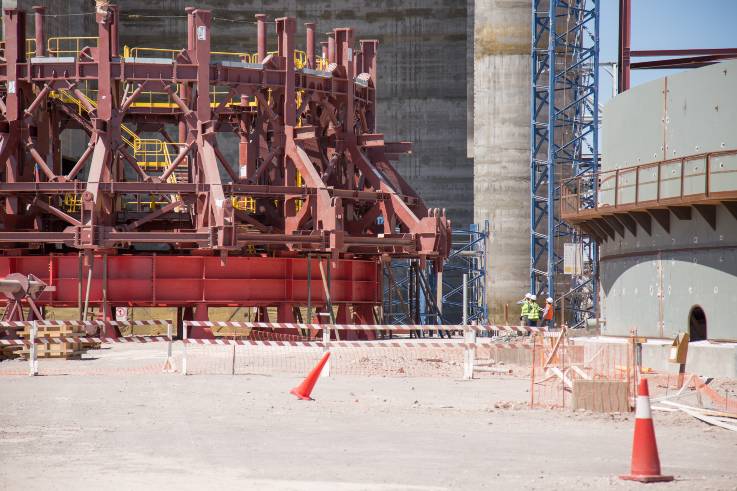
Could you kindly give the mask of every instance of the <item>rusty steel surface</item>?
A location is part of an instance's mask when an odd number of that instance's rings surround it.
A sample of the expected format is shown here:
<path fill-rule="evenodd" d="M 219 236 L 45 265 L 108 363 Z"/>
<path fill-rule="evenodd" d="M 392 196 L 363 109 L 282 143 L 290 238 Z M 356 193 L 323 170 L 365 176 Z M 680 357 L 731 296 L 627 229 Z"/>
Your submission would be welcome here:
<path fill-rule="evenodd" d="M 450 222 L 442 209 L 429 209 L 390 162 L 413 149 L 409 142 L 389 142 L 376 128 L 376 81 L 378 40 L 355 40 L 352 28 L 340 28 L 328 33 L 328 42 L 316 42 L 314 23 L 306 23 L 306 52 L 296 50 L 296 18 L 286 16 L 267 23 L 266 15 L 256 15 L 255 53 L 211 53 L 211 11 L 187 7 L 187 43 L 180 50 L 119 47 L 119 7 L 111 5 L 96 9 L 97 38 L 44 38 L 44 8 L 34 8 L 34 36 L 27 39 L 25 11 L 4 9 L 4 40 L 0 49 L 0 199 L 3 205 L 0 220 L 0 269 L 3 275 L 14 273 L 33 274 L 59 288 L 38 298 L 39 305 L 67 306 L 84 304 L 99 305 L 109 319 L 111 305 L 193 307 L 217 305 L 279 306 L 279 319 L 291 322 L 299 304 L 352 306 L 356 322 L 374 323 L 372 308 L 381 303 L 379 264 L 393 257 L 416 258 L 440 271 L 450 248 Z M 308 302 L 304 274 L 306 257 L 329 259 L 330 298 L 324 298 L 324 270 L 311 271 L 312 295 Z M 67 129 L 85 132 L 88 142 L 74 155 L 62 155 L 62 137 Z M 275 28 L 278 51 L 266 52 L 269 30 Z M 226 148 L 237 148 L 237 162 L 230 162 Z M 76 43 L 74 50 L 60 47 L 64 40 Z"/>
<path fill-rule="evenodd" d="M 99 304 L 106 300 L 110 307 L 123 306 L 140 306 L 159 307 L 206 304 L 210 306 L 278 306 L 284 304 L 308 304 L 308 262 L 306 258 L 231 257 L 224 266 L 217 257 L 196 256 L 136 255 L 95 256 L 92 265 L 89 302 Z M 30 256 L 0 257 L 0 277 L 5 277 L 17 271 L 26 271 L 53 288 L 38 294 L 36 304 L 63 307 L 77 307 L 79 303 L 79 257 L 75 255 L 52 255 L 48 256 Z M 376 261 L 339 260 L 331 262 L 331 295 L 333 304 L 377 304 L 381 302 L 380 273 Z M 319 284 L 320 271 L 318 261 L 313 258 L 309 265 L 313 285 L 309 294 L 314 305 L 325 304 L 325 292 Z M 82 296 L 87 289 L 87 267 L 82 277 Z"/>
<path fill-rule="evenodd" d="M 631 0 L 619 0 L 619 34 L 617 75 L 618 89 L 619 93 L 629 90 L 631 86 L 631 69 L 674 69 L 697 68 L 710 65 L 724 60 L 737 58 L 737 48 L 681 49 L 631 50 L 631 37 L 632 11 Z M 632 58 L 660 58 L 655 60 L 649 60 L 633 63 Z"/>
<path fill-rule="evenodd" d="M 29 251 L 57 243 L 62 247 L 86 251 L 125 249 L 138 244 L 170 244 L 172 248 L 212 252 L 222 255 L 242 255 L 249 245 L 262 245 L 265 252 L 316 252 L 376 257 L 382 254 L 420 258 L 440 263 L 448 251 L 449 225 L 443 210 L 429 209 L 389 162 L 412 150 L 409 142 L 388 143 L 375 127 L 375 93 L 377 41 L 354 41 L 352 28 L 335 29 L 330 37 L 334 45 L 326 65 L 316 63 L 314 28 L 307 29 L 307 46 L 311 48 L 302 67 L 295 69 L 295 18 L 286 17 L 275 20 L 279 51 L 265 55 L 267 28 L 263 16 L 258 16 L 258 61 L 212 61 L 217 55 L 210 52 L 211 12 L 187 8 L 188 45 L 167 59 L 139 56 L 121 56 L 117 45 L 119 9 L 114 6 L 97 12 L 98 39 L 72 56 L 44 56 L 43 13 L 36 11 L 36 53 L 26 53 L 25 12 L 6 8 L 4 19 L 5 33 L 0 78 L 3 88 L 0 158 L 6 163 L 0 190 L 4 206 L 0 243 L 6 248 Z M 124 126 L 162 134 L 171 141 L 173 157 L 165 168 L 147 169 L 125 144 Z M 58 140 L 63 129 L 84 129 L 90 142 L 71 168 L 63 167 Z M 229 137 L 238 139 L 238 165 L 230 164 L 217 140 Z M 136 203 L 152 202 L 147 211 L 130 212 L 124 205 L 143 195 Z M 61 205 L 62 196 L 73 194 L 79 209 L 71 212 Z M 248 211 L 233 205 L 241 197 L 255 200 Z M 178 126 L 177 140 L 166 134 L 165 125 Z M 166 103 L 145 103 L 153 94 L 166 98 Z"/>

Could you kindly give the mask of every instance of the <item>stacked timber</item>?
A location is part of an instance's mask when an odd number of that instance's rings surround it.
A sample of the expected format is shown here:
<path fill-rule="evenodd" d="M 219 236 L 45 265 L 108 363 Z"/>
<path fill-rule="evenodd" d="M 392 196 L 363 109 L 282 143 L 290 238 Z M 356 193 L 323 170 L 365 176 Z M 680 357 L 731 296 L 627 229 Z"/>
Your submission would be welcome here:
<path fill-rule="evenodd" d="M 55 338 L 67 338 L 61 342 L 37 343 L 36 347 L 38 358 L 60 358 L 71 359 L 78 358 L 89 349 L 99 347 L 99 343 L 83 343 L 75 339 L 78 338 L 86 336 L 86 334 L 83 327 L 66 324 L 54 325 L 38 326 L 37 339 L 44 338 L 52 339 Z M 25 326 L 23 331 L 18 331 L 18 335 L 24 339 L 30 339 L 31 335 L 31 330 L 30 326 Z M 19 354 L 27 360 L 30 354 L 30 346 L 24 345 Z"/>

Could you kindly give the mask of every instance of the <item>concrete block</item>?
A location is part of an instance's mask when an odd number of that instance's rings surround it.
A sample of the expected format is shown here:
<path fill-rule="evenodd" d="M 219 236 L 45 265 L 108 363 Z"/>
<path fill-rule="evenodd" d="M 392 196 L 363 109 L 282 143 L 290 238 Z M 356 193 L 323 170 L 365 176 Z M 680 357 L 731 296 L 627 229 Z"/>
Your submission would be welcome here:
<path fill-rule="evenodd" d="M 624 381 L 582 380 L 575 380 L 573 388 L 573 410 L 584 409 L 599 412 L 625 412 L 630 411 L 628 397 L 628 383 Z"/>
<path fill-rule="evenodd" d="M 491 351 L 490 357 L 499 363 L 500 362 L 505 364 L 529 367 L 531 366 L 532 358 L 531 359 L 532 350 L 523 348 L 493 348 Z"/>
<path fill-rule="evenodd" d="M 737 378 L 737 343 L 714 343 L 707 341 L 690 342 L 685 372 L 706 376 L 721 378 Z M 661 373 L 678 373 L 678 364 L 668 363 L 672 340 L 649 339 L 642 347 L 642 361 L 643 367 L 652 369 Z M 587 346 L 594 352 L 601 346 L 609 344 L 622 346 L 626 344 L 626 338 L 601 336 L 591 338 L 579 337 L 571 339 L 576 345 Z"/>

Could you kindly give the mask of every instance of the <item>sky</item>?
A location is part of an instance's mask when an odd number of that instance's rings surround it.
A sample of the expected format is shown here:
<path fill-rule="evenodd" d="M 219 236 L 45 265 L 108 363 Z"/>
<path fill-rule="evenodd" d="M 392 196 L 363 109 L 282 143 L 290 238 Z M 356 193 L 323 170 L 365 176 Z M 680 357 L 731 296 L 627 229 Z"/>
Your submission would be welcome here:
<path fill-rule="evenodd" d="M 632 0 L 632 19 L 631 50 L 706 48 L 737 48 L 737 0 Z M 616 62 L 618 53 L 618 0 L 601 0 L 600 23 L 600 62 Z M 672 70 L 633 70 L 631 74 L 631 85 L 633 86 L 676 72 Z M 600 75 L 600 103 L 606 102 L 611 97 L 612 79 L 603 69 Z"/>

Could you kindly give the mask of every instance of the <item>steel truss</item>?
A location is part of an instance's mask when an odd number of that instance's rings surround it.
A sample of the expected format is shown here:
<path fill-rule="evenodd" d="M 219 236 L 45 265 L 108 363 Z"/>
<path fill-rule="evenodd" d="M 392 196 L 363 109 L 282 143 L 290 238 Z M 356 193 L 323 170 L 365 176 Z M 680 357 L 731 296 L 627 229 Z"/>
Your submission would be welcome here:
<path fill-rule="evenodd" d="M 532 13 L 531 118 L 531 203 L 530 280 L 532 293 L 553 297 L 558 308 L 565 305 L 567 322 L 578 325 L 596 312 L 597 245 L 589 236 L 583 235 L 560 218 L 561 187 L 569 178 L 595 173 L 598 168 L 598 124 L 599 0 L 534 0 Z M 565 242 L 579 244 L 585 256 L 583 270 L 568 281 L 563 278 L 563 246 Z M 596 199 L 592 192 L 589 199 Z"/>
<path fill-rule="evenodd" d="M 112 5 L 97 9 L 98 36 L 68 57 L 48 48 L 43 29 L 43 8 L 36 8 L 34 51 L 28 52 L 23 10 L 5 9 L 3 19 L 5 36 L 0 59 L 0 196 L 3 206 L 0 246 L 17 254 L 60 252 L 88 255 L 88 266 L 94 255 L 136 251 L 154 244 L 169 254 L 231 256 L 291 257 L 321 254 L 334 260 L 369 259 L 378 264 L 380 257 L 409 257 L 440 270 L 450 247 L 451 228 L 443 209 L 429 209 L 390 163 L 411 150 L 409 142 L 387 142 L 376 127 L 377 40 L 362 40 L 355 46 L 352 28 L 334 29 L 324 44 L 324 58 L 315 54 L 315 25 L 308 22 L 304 60 L 295 55 L 296 18 L 276 18 L 277 52 L 267 53 L 267 26 L 264 15 L 257 15 L 257 53 L 222 59 L 228 53 L 211 53 L 211 11 L 187 7 L 187 46 L 164 58 L 143 55 L 145 49 L 118 51 L 120 9 Z M 83 129 L 90 138 L 86 149 L 68 166 L 61 157 L 60 135 L 64 129 Z M 154 167 L 145 156 L 146 140 L 135 135 L 158 132 L 161 157 Z M 238 163 L 229 162 L 217 141 L 232 137 L 238 142 Z M 166 126 L 178 128 L 178 136 L 170 137 Z"/>
<path fill-rule="evenodd" d="M 421 268 L 417 261 L 397 259 L 384 268 L 384 322 L 391 324 L 445 324 L 460 325 L 463 320 L 463 308 L 464 274 L 466 275 L 467 307 L 467 322 L 488 323 L 488 308 L 486 300 L 487 277 L 486 250 L 489 233 L 489 224 L 486 220 L 482 229 L 476 224 L 472 224 L 466 229 L 453 229 L 452 249 L 440 275 L 429 267 Z M 442 287 L 438 290 L 438 281 L 442 282 Z"/>

